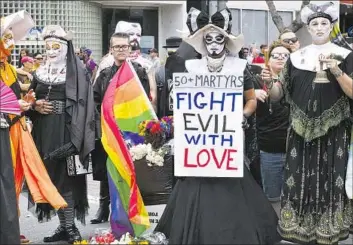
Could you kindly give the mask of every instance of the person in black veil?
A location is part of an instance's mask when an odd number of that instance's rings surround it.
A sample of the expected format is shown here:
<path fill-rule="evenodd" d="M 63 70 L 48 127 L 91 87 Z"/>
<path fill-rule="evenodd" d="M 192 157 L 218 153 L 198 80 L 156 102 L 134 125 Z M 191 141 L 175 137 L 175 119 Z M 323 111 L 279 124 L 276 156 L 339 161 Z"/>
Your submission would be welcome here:
<path fill-rule="evenodd" d="M 60 26 L 52 25 L 44 28 L 43 35 L 46 46 L 47 59 L 46 64 L 37 69 L 30 87 L 35 91 L 37 99 L 30 115 L 33 123 L 33 129 L 32 133 L 34 141 L 43 160 L 51 180 L 67 203 L 68 207 L 57 211 L 61 223 L 52 236 L 44 237 L 44 242 L 52 242 L 65 240 L 71 243 L 81 240 L 81 236 L 73 221 L 75 217 L 84 224 L 88 208 L 86 175 L 69 174 L 69 158 L 77 162 L 73 164 L 87 170 L 89 162 L 89 155 L 94 148 L 95 140 L 94 106 L 93 91 L 90 79 L 82 64 L 76 56 L 72 43 L 72 32 L 66 33 Z M 49 219 L 53 210 L 48 204 L 37 204 L 37 211 L 40 219 Z M 79 159 L 73 159 L 73 155 L 78 155 Z"/>
<path fill-rule="evenodd" d="M 163 214 L 155 230 L 164 233 L 169 240 L 169 244 L 273 244 L 279 241 L 276 227 L 278 219 L 276 214 L 260 187 L 252 177 L 249 171 L 245 166 L 243 178 L 219 178 L 191 177 L 179 178 L 173 190 Z M 242 34 L 236 37 L 230 34 L 231 14 L 228 8 L 215 13 L 211 18 L 213 24 L 209 24 L 209 19 L 208 15 L 195 9 L 191 9 L 191 16 L 197 17 L 189 20 L 193 26 L 199 26 L 199 30 L 184 40 L 203 56 L 201 59 L 186 60 L 185 67 L 188 73 L 216 73 L 220 72 L 228 74 L 234 72 L 234 66 L 244 70 L 244 90 L 245 104 L 243 114 L 243 125 L 246 125 L 246 119 L 256 111 L 256 100 L 252 81 L 247 69 L 245 69 L 247 61 L 227 55 L 229 53 L 236 56 L 244 42 Z M 196 24 L 194 20 L 202 16 L 204 21 Z"/>
<path fill-rule="evenodd" d="M 290 107 L 290 126 L 287 138 L 287 151 L 284 172 L 284 183 L 281 196 L 281 212 L 278 229 L 281 236 L 286 240 L 297 243 L 336 244 L 340 241 L 348 238 L 353 219 L 352 204 L 346 195 L 344 182 L 347 172 L 347 165 L 352 124 L 352 112 L 350 106 L 353 96 L 352 90 L 353 84 L 353 52 L 330 42 L 330 35 L 338 18 L 338 10 L 334 3 L 330 2 L 322 5 L 310 4 L 303 8 L 301 12 L 301 19 L 305 23 L 312 38 L 312 44 L 305 47 L 291 54 L 283 70 L 283 76 L 278 79 L 272 79 L 270 70 L 265 68 L 261 73 L 268 89 L 271 100 L 281 100 L 283 97 Z"/>

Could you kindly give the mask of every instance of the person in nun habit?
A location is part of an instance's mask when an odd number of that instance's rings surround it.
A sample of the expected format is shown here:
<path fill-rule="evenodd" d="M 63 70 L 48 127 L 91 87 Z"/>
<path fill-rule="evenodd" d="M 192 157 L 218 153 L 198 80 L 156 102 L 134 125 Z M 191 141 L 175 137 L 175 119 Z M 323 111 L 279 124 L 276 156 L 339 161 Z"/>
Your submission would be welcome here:
<path fill-rule="evenodd" d="M 155 230 L 164 233 L 169 240 L 169 244 L 274 244 L 280 240 L 276 228 L 278 219 L 276 214 L 260 187 L 252 177 L 248 169 L 244 167 L 244 178 L 236 178 L 188 177 L 178 179 L 162 216 Z M 231 14 L 228 8 L 215 13 L 211 18 L 205 13 L 192 9 L 195 18 L 191 19 L 191 24 L 199 29 L 185 40 L 202 55 L 201 59 L 186 60 L 185 65 L 187 72 L 194 73 L 224 73 L 229 74 L 233 72 L 235 66 L 244 71 L 244 94 L 245 104 L 243 112 L 243 127 L 246 123 L 246 118 L 253 114 L 256 109 L 256 99 L 252 81 L 246 69 L 247 61 L 227 54 L 236 55 L 243 45 L 244 40 L 242 35 L 234 36 L 230 33 L 231 27 Z M 195 19 L 200 19 L 196 24 Z"/>
<path fill-rule="evenodd" d="M 33 123 L 32 135 L 52 181 L 69 206 L 57 211 L 60 224 L 52 235 L 44 238 L 44 242 L 66 241 L 73 243 L 81 240 L 81 236 L 74 222 L 75 217 L 84 224 L 88 208 L 86 180 L 86 175 L 69 175 L 69 164 L 68 158 L 72 160 L 74 155 L 79 155 L 79 160 L 74 166 L 81 165 L 81 169 L 88 169 L 89 156 L 95 145 L 95 132 L 93 91 L 89 76 L 79 59 L 75 54 L 72 42 L 72 33 L 64 31 L 59 25 L 48 25 L 43 30 L 43 38 L 45 42 L 47 60 L 45 64 L 37 69 L 30 87 L 35 91 L 37 98 L 30 116 Z M 41 220 L 50 218 L 53 209 L 45 204 L 37 204 L 37 211 Z"/>
<path fill-rule="evenodd" d="M 330 42 L 330 36 L 339 13 L 335 4 L 331 2 L 320 5 L 310 4 L 304 7 L 301 12 L 301 19 L 306 24 L 313 43 L 291 54 L 283 71 L 283 77 L 278 80 L 272 79 L 270 71 L 266 68 L 262 70 L 262 76 L 269 91 L 269 95 L 273 101 L 284 98 L 290 107 L 290 125 L 287 137 L 287 152 L 284 173 L 284 183 L 281 196 L 281 213 L 279 221 L 278 230 L 283 239 L 294 243 L 337 244 L 341 240 L 348 239 L 350 228 L 353 223 L 353 216 L 352 203 L 347 197 L 345 189 L 345 182 L 352 124 L 352 112 L 350 105 L 353 94 L 353 52 Z"/>

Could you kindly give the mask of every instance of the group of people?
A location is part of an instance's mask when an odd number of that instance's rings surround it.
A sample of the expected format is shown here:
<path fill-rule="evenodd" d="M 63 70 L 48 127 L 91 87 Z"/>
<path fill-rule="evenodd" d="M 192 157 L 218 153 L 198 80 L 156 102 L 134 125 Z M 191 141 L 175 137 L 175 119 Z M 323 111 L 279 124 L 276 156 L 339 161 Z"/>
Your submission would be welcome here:
<path fill-rule="evenodd" d="M 61 223 L 53 234 L 44 238 L 44 242 L 66 241 L 74 243 L 82 239 L 74 221 L 75 216 L 83 224 L 88 210 L 86 175 L 74 171 L 79 166 L 85 170 L 92 163 L 94 180 L 100 181 L 100 208 L 91 223 L 97 224 L 108 220 L 110 199 L 106 165 L 107 155 L 101 143 L 100 109 L 106 91 L 111 80 L 125 61 L 131 62 L 144 90 L 159 117 L 173 115 L 173 72 L 207 73 L 231 73 L 236 67 L 244 72 L 244 94 L 243 125 L 246 139 L 245 160 L 244 178 L 211 178 L 189 177 L 178 179 L 162 216 L 155 230 L 162 232 L 168 237 L 170 244 L 275 244 L 282 239 L 298 243 L 336 244 L 341 240 L 346 239 L 353 224 L 352 187 L 352 167 L 349 163 L 352 126 L 353 70 L 353 55 L 352 51 L 330 42 L 330 34 L 337 19 L 335 7 L 332 3 L 318 6 L 312 3 L 303 8 L 301 16 L 312 38 L 312 45 L 301 48 L 295 33 L 285 30 L 268 49 L 269 54 L 264 67 L 249 65 L 242 49 L 245 41 L 242 35 L 235 36 L 231 32 L 232 13 L 227 9 L 216 12 L 208 22 L 202 22 L 198 16 L 209 16 L 193 7 L 189 12 L 187 22 L 190 34 L 186 39 L 172 37 L 167 40 L 168 57 L 165 65 L 155 67 L 140 51 L 141 26 L 137 23 L 120 21 L 110 39 L 110 51 L 90 74 L 73 49 L 72 33 L 54 25 L 46 26 L 43 30 L 47 60 L 32 73 L 33 77 L 29 86 L 21 89 L 16 70 L 6 61 L 15 43 L 35 24 L 28 13 L 23 11 L 1 19 L 0 66 L 0 78 L 17 96 L 22 112 L 21 117 L 1 113 L 0 135 L 2 143 L 0 147 L 1 188 L 0 223 L 0 244 L 19 244 L 25 237 L 20 235 L 17 208 L 24 177 L 27 183 L 30 195 L 30 204 L 35 205 L 35 213 L 40 221 L 48 220 L 56 212 Z M 261 178 L 256 177 L 251 168 L 258 154 Z M 34 125 L 30 135 L 23 117 L 29 117 Z M 280 211 L 276 213 L 277 205 Z"/>

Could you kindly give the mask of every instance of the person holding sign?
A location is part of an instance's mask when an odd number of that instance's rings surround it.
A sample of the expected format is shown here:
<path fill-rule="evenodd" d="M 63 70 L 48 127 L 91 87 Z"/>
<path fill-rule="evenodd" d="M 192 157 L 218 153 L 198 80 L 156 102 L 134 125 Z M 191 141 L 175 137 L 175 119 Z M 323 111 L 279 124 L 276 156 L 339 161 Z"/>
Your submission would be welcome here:
<path fill-rule="evenodd" d="M 262 73 L 263 79 L 267 85 L 271 99 L 278 100 L 285 96 L 286 101 L 290 106 L 290 127 L 287 139 L 287 153 L 284 174 L 284 183 L 281 198 L 281 215 L 278 229 L 283 239 L 297 243 L 334 244 L 347 238 L 352 224 L 352 206 L 345 192 L 345 180 L 351 131 L 351 117 L 350 100 L 353 96 L 352 90 L 353 86 L 352 76 L 353 72 L 353 52 L 330 42 L 330 34 L 338 17 L 338 11 L 333 3 L 327 3 L 323 5 L 310 4 L 303 8 L 300 16 L 306 25 L 312 38 L 312 44 L 291 54 L 283 71 L 283 78 L 278 82 L 274 81 L 268 69 L 264 69 Z"/>
<path fill-rule="evenodd" d="M 195 12 L 191 19 L 192 25 L 200 27 L 197 32 L 185 39 L 198 52 L 203 55 L 202 59 L 187 60 L 185 64 L 188 73 L 177 73 L 173 74 L 174 86 L 174 106 L 175 175 L 182 177 L 177 181 L 164 212 L 155 230 L 164 233 L 168 238 L 170 244 L 275 244 L 279 239 L 276 229 L 278 219 L 276 214 L 260 187 L 252 177 L 248 169 L 243 166 L 243 132 L 242 123 L 256 110 L 256 100 L 251 77 L 246 69 L 246 60 L 228 56 L 228 53 L 237 54 L 243 45 L 243 38 L 242 34 L 236 37 L 230 34 L 231 26 L 231 12 L 227 9 L 217 12 L 212 16 L 210 25 L 208 15 L 192 8 Z M 207 140 L 206 144 L 194 142 Z M 246 103 L 243 109 L 243 94 Z M 241 159 L 240 164 L 234 159 Z"/>

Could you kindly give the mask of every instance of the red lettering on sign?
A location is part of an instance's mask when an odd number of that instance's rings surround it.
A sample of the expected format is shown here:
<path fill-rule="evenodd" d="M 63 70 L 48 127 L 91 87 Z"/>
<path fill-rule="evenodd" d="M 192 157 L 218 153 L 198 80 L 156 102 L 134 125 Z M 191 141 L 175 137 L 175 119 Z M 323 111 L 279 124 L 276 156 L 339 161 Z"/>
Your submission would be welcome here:
<path fill-rule="evenodd" d="M 185 148 L 184 151 L 184 167 L 191 168 L 196 168 L 197 166 L 198 165 L 193 165 L 188 163 L 188 153 L 189 149 L 187 148 Z"/>
<path fill-rule="evenodd" d="M 230 165 L 235 161 L 234 154 L 238 151 L 234 149 L 224 149 L 222 154 L 219 156 L 216 155 L 215 149 L 203 149 L 199 151 L 196 155 L 196 159 L 189 159 L 189 149 L 185 147 L 184 152 L 184 167 L 189 168 L 203 168 L 207 167 L 210 163 L 214 162 L 214 163 L 218 169 L 221 169 L 223 165 L 223 169 L 224 168 L 231 171 L 238 170 L 238 167 L 232 166 Z M 206 156 L 206 159 L 202 161 L 202 156 Z M 224 162 L 226 162 L 225 166 L 224 166 Z"/>

